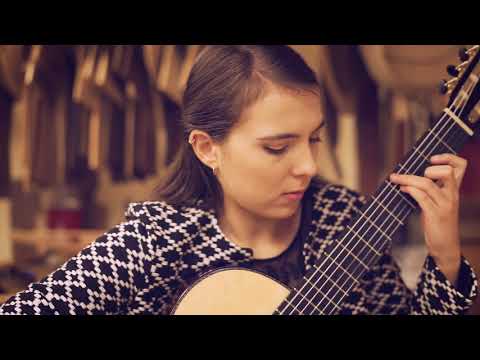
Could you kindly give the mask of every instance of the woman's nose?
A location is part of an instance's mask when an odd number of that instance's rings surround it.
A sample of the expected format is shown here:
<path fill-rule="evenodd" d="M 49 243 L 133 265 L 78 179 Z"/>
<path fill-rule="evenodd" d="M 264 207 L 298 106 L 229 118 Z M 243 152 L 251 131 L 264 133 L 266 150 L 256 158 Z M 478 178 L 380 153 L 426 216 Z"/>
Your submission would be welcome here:
<path fill-rule="evenodd" d="M 315 157 L 310 149 L 307 151 L 303 152 L 296 161 L 294 168 L 295 175 L 299 176 L 303 175 L 305 176 L 312 177 L 317 174 L 317 165 Z"/>

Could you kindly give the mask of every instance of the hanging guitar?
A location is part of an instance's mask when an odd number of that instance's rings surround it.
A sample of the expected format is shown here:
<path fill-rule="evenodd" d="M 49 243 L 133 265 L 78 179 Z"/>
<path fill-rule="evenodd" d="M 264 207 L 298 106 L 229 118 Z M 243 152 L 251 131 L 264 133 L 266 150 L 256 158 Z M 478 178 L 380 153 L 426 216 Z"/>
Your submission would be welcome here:
<path fill-rule="evenodd" d="M 172 312 L 176 315 L 187 314 L 276 314 L 284 315 L 297 314 L 336 314 L 341 308 L 341 303 L 361 278 L 380 258 L 390 244 L 395 233 L 404 225 L 407 218 L 417 207 L 415 200 L 407 194 L 400 192 L 399 187 L 386 179 L 346 227 L 337 241 L 326 247 L 319 260 L 305 275 L 302 282 L 295 289 L 291 289 L 271 278 L 258 272 L 241 268 L 226 268 L 213 271 L 205 275 L 183 293 Z M 449 81 L 442 81 L 441 92 L 450 95 L 448 104 L 439 118 L 422 136 L 392 172 L 422 176 L 429 164 L 429 160 L 434 154 L 445 153 L 458 154 L 462 147 L 477 131 L 480 115 L 480 90 L 478 65 L 480 58 L 480 48 L 477 44 L 469 49 L 462 49 L 459 54 L 462 63 L 457 66 L 449 65 L 446 70 L 454 78 Z"/>

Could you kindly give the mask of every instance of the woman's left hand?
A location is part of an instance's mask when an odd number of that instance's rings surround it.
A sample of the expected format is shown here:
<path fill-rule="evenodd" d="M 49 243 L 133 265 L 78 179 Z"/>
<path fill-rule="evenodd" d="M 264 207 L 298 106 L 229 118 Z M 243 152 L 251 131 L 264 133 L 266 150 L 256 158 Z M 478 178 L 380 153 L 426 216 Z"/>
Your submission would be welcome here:
<path fill-rule="evenodd" d="M 442 154 L 431 157 L 431 165 L 425 171 L 424 177 L 411 175 L 392 174 L 390 180 L 400 186 L 400 190 L 410 195 L 416 200 L 422 211 L 421 218 L 427 249 L 439 267 L 451 283 L 455 285 L 461 260 L 459 228 L 459 191 L 467 166 L 467 160 L 452 154 Z"/>

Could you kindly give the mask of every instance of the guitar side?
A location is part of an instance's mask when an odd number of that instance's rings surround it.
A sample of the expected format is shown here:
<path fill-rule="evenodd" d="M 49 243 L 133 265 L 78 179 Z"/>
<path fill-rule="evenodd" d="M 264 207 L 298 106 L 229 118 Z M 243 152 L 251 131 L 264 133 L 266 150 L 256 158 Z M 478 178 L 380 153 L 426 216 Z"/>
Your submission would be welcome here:
<path fill-rule="evenodd" d="M 275 280 L 258 272 L 241 268 L 227 268 L 213 271 L 202 277 L 183 293 L 172 312 L 173 315 L 271 315 L 287 297 L 291 290 Z"/>

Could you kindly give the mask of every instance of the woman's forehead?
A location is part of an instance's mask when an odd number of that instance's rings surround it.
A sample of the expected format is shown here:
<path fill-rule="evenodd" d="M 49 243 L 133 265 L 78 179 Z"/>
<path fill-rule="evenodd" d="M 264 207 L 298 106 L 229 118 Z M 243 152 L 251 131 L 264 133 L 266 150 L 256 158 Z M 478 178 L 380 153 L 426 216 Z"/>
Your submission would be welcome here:
<path fill-rule="evenodd" d="M 238 130 L 255 131 L 256 133 L 278 131 L 308 131 L 317 128 L 319 124 L 323 121 L 323 110 L 320 95 L 313 92 L 304 90 L 300 91 L 284 90 L 279 90 L 275 89 L 270 91 L 244 111 L 238 123 Z"/>

